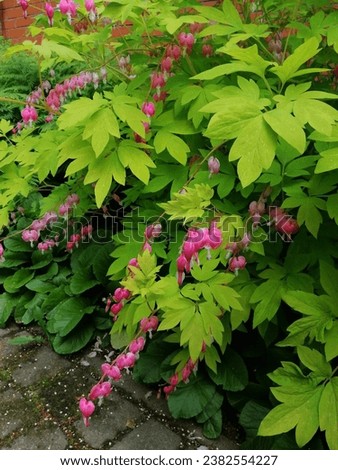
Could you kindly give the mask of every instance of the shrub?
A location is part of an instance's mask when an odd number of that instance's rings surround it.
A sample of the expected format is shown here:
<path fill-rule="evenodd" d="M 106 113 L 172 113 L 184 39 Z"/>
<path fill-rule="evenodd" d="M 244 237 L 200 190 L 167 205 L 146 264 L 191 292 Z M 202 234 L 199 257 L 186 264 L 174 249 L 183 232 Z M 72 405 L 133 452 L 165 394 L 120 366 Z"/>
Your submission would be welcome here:
<path fill-rule="evenodd" d="M 95 401 L 111 394 L 111 381 L 120 379 L 122 371 L 131 369 L 138 380 L 159 385 L 168 398 L 168 407 L 175 418 L 196 418 L 209 438 L 220 435 L 224 411 L 232 407 L 247 433 L 244 448 L 338 448 L 336 415 L 338 390 L 336 290 L 337 170 L 337 47 L 335 28 L 338 19 L 333 3 L 303 2 L 224 2 L 212 7 L 195 2 L 126 2 L 122 0 L 95 5 L 88 1 L 74 13 L 68 1 L 55 15 L 41 16 L 30 32 L 44 35 L 41 43 L 28 42 L 12 48 L 13 53 L 24 50 L 39 58 L 42 74 L 59 63 L 82 63 L 83 70 L 29 99 L 13 136 L 8 122 L 1 121 L 1 222 L 4 226 L 4 303 L 13 292 L 22 312 L 38 302 L 38 319 L 51 336 L 54 347 L 60 353 L 70 352 L 59 347 L 71 337 L 81 347 L 93 338 L 95 322 L 107 323 L 86 300 L 99 281 L 106 285 L 106 311 L 112 322 L 111 344 L 123 351 L 110 363 L 102 365 L 102 378 L 79 403 L 86 426 L 95 408 Z M 35 235 L 31 219 L 41 220 L 51 210 L 68 219 L 57 235 L 65 240 L 49 255 L 32 253 L 27 244 L 47 243 L 45 228 Z M 76 245 L 83 237 L 82 216 L 92 228 L 96 243 L 84 244 L 77 252 Z M 13 241 L 23 247 L 22 270 L 12 275 L 8 259 L 21 266 Z M 55 285 L 59 286 L 67 309 L 55 308 Z M 19 215 L 25 199 L 35 216 Z M 104 277 L 109 252 L 113 258 L 108 271 L 109 282 Z M 37 265 L 50 257 L 40 276 Z M 3 323 L 18 307 L 7 308 Z M 8 224 L 8 213 L 15 211 L 15 220 Z M 66 282 L 55 279 L 61 271 Z M 125 36 L 116 35 L 122 24 Z M 26 312 L 18 318 L 34 319 Z M 71 218 L 73 199 L 77 208 Z M 98 243 L 103 235 L 108 244 Z M 92 331 L 86 335 L 88 320 Z"/>

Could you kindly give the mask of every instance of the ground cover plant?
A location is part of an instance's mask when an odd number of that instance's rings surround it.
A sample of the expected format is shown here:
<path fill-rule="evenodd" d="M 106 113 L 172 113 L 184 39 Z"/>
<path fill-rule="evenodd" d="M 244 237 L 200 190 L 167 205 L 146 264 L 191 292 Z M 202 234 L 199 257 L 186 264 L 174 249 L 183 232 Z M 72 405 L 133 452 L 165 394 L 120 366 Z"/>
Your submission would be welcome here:
<path fill-rule="evenodd" d="M 217 438 L 229 413 L 236 416 L 245 432 L 243 448 L 311 448 L 338 449 L 338 336 L 337 293 L 338 153 L 337 100 L 338 62 L 337 11 L 333 1 L 221 1 L 210 5 L 195 1 L 126 1 L 101 2 L 61 0 L 58 6 L 48 2 L 29 32 L 38 39 L 11 47 L 9 54 L 26 53 L 37 59 L 41 81 L 22 104 L 20 122 L 0 121 L 0 167 L 1 279 L 2 285 L 0 322 L 3 326 L 11 318 L 26 324 L 36 321 L 43 327 L 54 349 L 62 355 L 78 351 L 97 336 L 109 332 L 111 346 L 118 353 L 102 366 L 100 381 L 78 402 L 86 425 L 105 397 L 112 393 L 112 382 L 131 370 L 135 379 L 155 385 L 167 396 L 169 408 L 174 418 L 195 418 L 208 438 Z M 30 14 L 30 3 L 20 0 L 24 15 Z"/>

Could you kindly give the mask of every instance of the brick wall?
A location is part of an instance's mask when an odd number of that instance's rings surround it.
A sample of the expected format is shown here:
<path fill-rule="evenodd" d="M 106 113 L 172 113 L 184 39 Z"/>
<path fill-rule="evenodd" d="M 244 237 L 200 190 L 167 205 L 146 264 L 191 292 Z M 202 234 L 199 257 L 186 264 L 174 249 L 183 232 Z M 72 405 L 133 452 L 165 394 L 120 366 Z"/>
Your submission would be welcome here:
<path fill-rule="evenodd" d="M 41 12 L 44 7 L 44 2 L 40 0 L 30 0 L 28 10 L 28 17 L 24 19 L 22 8 L 18 5 L 17 0 L 5 0 L 0 3 L 0 17 L 1 27 L 0 34 L 7 39 L 10 39 L 14 42 L 19 42 L 28 37 L 27 27 L 32 23 L 34 15 Z"/>
<path fill-rule="evenodd" d="M 0 35 L 15 42 L 13 43 L 19 42 L 29 37 L 27 28 L 32 22 L 35 15 L 43 11 L 44 13 L 44 7 L 45 1 L 39 0 L 29 0 L 29 6 L 27 11 L 28 17 L 24 19 L 22 8 L 18 5 L 17 0 L 0 0 Z M 221 2 L 215 0 L 199 0 L 206 5 L 214 5 Z M 120 36 L 127 33 L 129 29 L 121 28 L 123 29 L 115 31 L 115 36 Z"/>

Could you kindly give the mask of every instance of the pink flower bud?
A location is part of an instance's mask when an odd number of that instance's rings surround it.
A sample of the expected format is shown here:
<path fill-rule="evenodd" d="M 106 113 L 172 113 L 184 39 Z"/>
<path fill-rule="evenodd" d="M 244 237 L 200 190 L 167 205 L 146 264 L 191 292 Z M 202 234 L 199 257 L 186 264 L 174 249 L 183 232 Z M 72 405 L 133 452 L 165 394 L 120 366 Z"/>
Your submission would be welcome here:
<path fill-rule="evenodd" d="M 59 5 L 59 9 L 62 14 L 67 14 L 69 11 L 69 4 L 68 0 L 60 0 Z"/>
<path fill-rule="evenodd" d="M 93 386 L 88 397 L 92 400 L 103 398 L 107 396 L 112 392 L 112 388 L 110 383 L 106 381 L 105 382 L 99 383 Z"/>
<path fill-rule="evenodd" d="M 230 259 L 229 264 L 229 269 L 237 274 L 238 272 L 238 270 L 244 270 L 247 263 L 247 262 L 244 256 L 237 256 L 239 257 L 234 257 Z"/>
<path fill-rule="evenodd" d="M 189 261 L 190 261 L 197 251 L 197 248 L 195 243 L 189 241 L 185 241 L 183 245 L 182 252 L 183 256 Z"/>
<path fill-rule="evenodd" d="M 299 226 L 296 220 L 295 220 L 289 216 L 286 216 L 277 222 L 275 226 L 277 231 L 288 236 L 289 237 L 293 234 L 299 231 Z"/>
<path fill-rule="evenodd" d="M 170 377 L 169 382 L 171 385 L 175 387 L 178 383 L 179 381 L 178 375 L 176 372 L 174 375 Z"/>
<path fill-rule="evenodd" d="M 218 159 L 216 157 L 212 156 L 208 159 L 208 167 L 210 175 L 219 173 L 220 169 L 220 163 Z"/>
<path fill-rule="evenodd" d="M 183 47 L 188 48 L 192 48 L 193 44 L 194 46 L 195 40 L 194 35 L 191 33 L 187 33 L 181 32 L 180 34 L 179 32 L 178 38 L 179 44 Z"/>
<path fill-rule="evenodd" d="M 157 329 L 159 321 L 157 317 L 156 316 L 152 316 L 148 318 L 143 318 L 140 322 L 140 327 L 143 332 L 154 331 Z"/>
<path fill-rule="evenodd" d="M 240 243 L 241 243 L 241 244 L 243 248 L 247 248 L 251 241 L 250 233 L 249 235 L 246 231 L 246 233 L 244 233 L 243 237 Z"/>
<path fill-rule="evenodd" d="M 132 341 L 129 346 L 129 351 L 134 354 L 136 355 L 138 353 L 143 350 L 145 344 L 145 340 L 142 336 Z"/>
<path fill-rule="evenodd" d="M 166 385 L 168 386 L 163 387 L 163 391 L 165 394 L 167 398 L 171 393 L 175 391 L 175 386 L 171 385 Z"/>
<path fill-rule="evenodd" d="M 79 408 L 82 414 L 84 421 L 85 426 L 88 427 L 89 425 L 89 420 L 90 416 L 94 413 L 95 409 L 95 405 L 94 404 L 91 400 L 87 400 L 85 397 L 81 398 L 79 404 Z"/>
<path fill-rule="evenodd" d="M 30 125 L 38 119 L 38 115 L 36 110 L 34 107 L 30 106 L 26 106 L 21 112 L 21 116 L 23 120 L 24 123 Z"/>
<path fill-rule="evenodd" d="M 54 8 L 50 3 L 46 2 L 45 5 L 45 11 L 48 18 L 48 22 L 50 26 L 53 26 Z"/>
<path fill-rule="evenodd" d="M 208 44 L 204 44 L 202 47 L 202 52 L 203 56 L 207 57 L 207 58 L 213 55 L 213 49 L 212 45 Z"/>
<path fill-rule="evenodd" d="M 156 89 L 164 87 L 166 83 L 165 76 L 161 73 L 154 72 L 151 76 L 151 88 Z M 168 58 L 166 59 L 170 60 L 172 59 Z"/>
<path fill-rule="evenodd" d="M 189 364 L 186 364 L 182 370 L 182 378 L 183 382 L 187 383 L 192 372 L 192 370 Z"/>
<path fill-rule="evenodd" d="M 36 230 L 38 232 L 45 229 L 47 224 L 46 225 L 46 221 L 43 219 L 37 219 L 39 220 L 34 220 L 31 224 L 30 228 L 33 230 Z"/>
<path fill-rule="evenodd" d="M 144 114 L 148 117 L 150 117 L 154 116 L 155 112 L 155 107 L 154 103 L 150 102 L 144 102 L 142 105 L 141 109 Z"/>
<path fill-rule="evenodd" d="M 118 302 L 120 303 L 113 304 L 110 309 L 111 313 L 115 316 L 121 311 L 123 307 L 123 303 L 122 302 Z"/>
<path fill-rule="evenodd" d="M 5 251 L 3 246 L 1 242 L 0 244 L 0 262 L 4 262 L 5 261 L 4 254 Z"/>
<path fill-rule="evenodd" d="M 81 242 L 81 238 L 80 234 L 72 234 L 70 237 L 70 242 L 72 242 L 77 248 L 79 245 L 80 240 Z"/>
<path fill-rule="evenodd" d="M 220 229 L 218 228 L 213 224 L 212 224 L 209 230 L 209 241 L 208 239 L 209 246 L 211 249 L 215 249 L 219 247 L 222 243 L 222 233 Z"/>
<path fill-rule="evenodd" d="M 69 196 L 68 196 L 66 200 L 66 204 L 70 206 L 75 206 L 79 204 L 80 200 L 79 196 L 76 194 L 74 193 Z"/>
<path fill-rule="evenodd" d="M 115 381 L 119 381 L 121 379 L 122 375 L 120 370 L 116 365 L 112 365 L 107 363 L 101 365 L 101 370 L 103 374 L 112 379 Z"/>
<path fill-rule="evenodd" d="M 124 369 L 128 369 L 134 366 L 136 359 L 136 355 L 130 352 L 129 352 L 126 354 L 121 354 L 116 360 L 116 365 L 120 370 Z"/>
<path fill-rule="evenodd" d="M 162 231 L 162 227 L 161 224 L 157 223 L 159 224 L 153 224 L 146 227 L 144 234 L 146 240 L 151 240 L 152 238 L 156 238 L 160 236 Z"/>
<path fill-rule="evenodd" d="M 143 244 L 142 250 L 144 251 L 148 250 L 150 254 L 151 252 L 152 254 L 152 248 L 151 244 L 147 241 Z"/>
<path fill-rule="evenodd" d="M 186 258 L 182 253 L 177 259 L 176 263 L 177 265 L 177 269 L 179 272 L 183 272 L 185 270 L 188 263 L 187 259 Z"/>
<path fill-rule="evenodd" d="M 72 241 L 68 241 L 66 245 L 66 251 L 67 251 L 71 253 L 73 250 L 75 246 L 75 245 Z"/>
<path fill-rule="evenodd" d="M 174 44 L 171 44 L 167 46 L 166 51 L 166 56 L 169 57 L 174 60 L 178 60 L 181 56 L 181 49 L 178 45 Z"/>
<path fill-rule="evenodd" d="M 26 18 L 27 18 L 27 10 L 29 5 L 27 0 L 18 0 L 18 3 L 21 7 L 23 11 L 23 17 Z"/>
<path fill-rule="evenodd" d="M 61 205 L 60 206 L 58 211 L 60 215 L 60 216 L 64 217 L 68 217 L 67 216 L 70 210 L 70 206 L 67 204 L 63 204 Z"/>
<path fill-rule="evenodd" d="M 84 238 L 87 236 L 89 237 L 87 238 L 91 238 L 91 233 L 92 235 L 93 228 L 91 224 L 84 226 L 81 228 L 81 237 Z"/>
<path fill-rule="evenodd" d="M 27 242 L 31 242 L 31 244 L 36 241 L 37 241 L 39 237 L 39 233 L 35 230 L 24 230 L 22 233 L 22 237 L 23 241 Z"/>
<path fill-rule="evenodd" d="M 42 252 L 43 254 L 46 251 L 48 251 L 49 247 L 48 243 L 44 242 L 40 242 L 37 246 L 38 250 Z"/>
<path fill-rule="evenodd" d="M 172 68 L 172 64 L 173 62 L 171 57 L 168 56 L 163 59 L 162 58 L 161 65 L 161 69 L 163 73 L 169 74 Z M 162 85 L 160 86 L 165 86 L 163 85 Z"/>
<path fill-rule="evenodd" d="M 95 11 L 96 7 L 95 6 L 95 1 L 93 0 L 85 0 L 85 7 L 87 11 L 88 12 Z"/>

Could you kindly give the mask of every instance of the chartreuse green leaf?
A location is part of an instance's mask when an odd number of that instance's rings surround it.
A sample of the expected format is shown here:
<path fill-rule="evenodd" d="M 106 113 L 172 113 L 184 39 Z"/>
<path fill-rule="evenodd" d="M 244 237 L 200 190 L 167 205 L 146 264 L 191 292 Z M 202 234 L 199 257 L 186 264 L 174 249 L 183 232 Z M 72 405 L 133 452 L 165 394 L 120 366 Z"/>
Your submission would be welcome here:
<path fill-rule="evenodd" d="M 298 349 L 302 360 L 314 371 L 306 377 L 297 365 L 285 361 L 282 366 L 268 376 L 279 386 L 271 388 L 272 393 L 281 404 L 272 409 L 261 422 L 258 432 L 260 436 L 271 436 L 287 432 L 296 427 L 296 441 L 299 447 L 306 445 L 316 433 L 318 429 L 325 430 L 330 449 L 338 449 L 337 417 L 338 399 L 337 377 L 331 378 L 331 367 L 325 361 L 322 355 L 318 356 L 317 352 L 303 347 Z M 319 358 L 319 364 L 315 364 Z"/>
<path fill-rule="evenodd" d="M 297 387 L 290 388 L 289 394 L 285 396 L 286 403 L 281 404 L 272 409 L 263 420 L 258 430 L 258 435 L 265 436 L 270 436 L 285 433 L 296 427 L 296 441 L 299 447 L 302 447 L 310 441 L 317 431 L 319 425 L 318 408 L 324 386 L 317 386 L 306 383 L 301 387 L 298 383 Z M 272 389 L 273 394 L 277 395 L 276 390 Z"/>
<path fill-rule="evenodd" d="M 119 159 L 124 168 L 129 167 L 132 173 L 140 180 L 145 184 L 148 184 L 150 175 L 149 168 L 153 168 L 156 166 L 151 158 L 142 150 L 138 148 L 133 142 L 129 141 L 122 141 L 119 146 L 117 151 Z"/>
<path fill-rule="evenodd" d="M 324 356 L 318 351 L 305 346 L 297 346 L 297 352 L 299 357 L 302 363 L 309 369 L 314 372 L 318 377 L 323 376 L 321 377 L 326 378 L 330 376 L 332 372 L 332 369 L 330 365 L 326 360 Z"/>
<path fill-rule="evenodd" d="M 308 94 L 304 93 L 294 102 L 293 109 L 293 113 L 300 123 L 309 123 L 311 127 L 322 134 L 330 136 L 332 133 L 332 126 L 338 119 L 338 111 L 331 106 L 318 99 L 307 98 Z"/>
<path fill-rule="evenodd" d="M 170 215 L 169 220 L 178 219 L 184 219 L 186 221 L 202 217 L 205 209 L 210 205 L 210 201 L 213 196 L 214 191 L 208 184 L 197 184 L 193 187 L 187 187 L 184 192 L 178 193 L 174 193 L 174 199 L 166 203 L 157 204 L 169 215 Z"/>
<path fill-rule="evenodd" d="M 338 377 L 333 377 L 325 386 L 319 404 L 319 420 L 320 430 L 325 432 L 326 440 L 330 449 L 333 450 L 338 450 Z"/>
<path fill-rule="evenodd" d="M 162 153 L 166 148 L 170 155 L 176 160 L 183 165 L 185 165 L 187 161 L 187 156 L 190 151 L 190 149 L 183 139 L 172 133 L 165 130 L 159 130 L 156 135 L 154 139 L 154 148 L 158 154 Z"/>
<path fill-rule="evenodd" d="M 115 152 L 110 156 L 104 156 L 102 155 L 90 163 L 87 174 L 84 180 L 84 184 L 96 183 L 94 191 L 97 207 L 101 207 L 103 202 L 105 198 L 108 194 L 110 190 L 116 170 L 117 165 L 115 160 L 117 156 Z"/>
<path fill-rule="evenodd" d="M 172 329 L 181 323 L 181 329 L 185 327 L 186 323 L 190 322 L 195 314 L 196 308 L 195 303 L 188 299 L 179 298 L 172 302 L 166 302 L 172 305 L 163 305 L 161 302 L 160 305 L 164 311 L 163 315 L 162 320 L 158 328 L 159 331 Z"/>
<path fill-rule="evenodd" d="M 200 311 L 205 333 L 206 343 L 210 343 L 207 338 L 209 336 L 210 339 L 214 339 L 221 347 L 223 340 L 223 335 L 224 327 L 220 319 L 222 312 L 218 306 L 211 302 L 203 302 L 198 305 Z"/>
<path fill-rule="evenodd" d="M 59 117 L 57 122 L 59 129 L 64 130 L 68 128 L 75 127 L 80 124 L 87 121 L 101 108 L 107 104 L 107 101 L 102 98 L 97 94 L 95 94 L 93 99 L 82 97 L 69 103 L 63 106 L 65 109 Z"/>
<path fill-rule="evenodd" d="M 302 313 L 303 317 L 295 321 L 287 329 L 290 335 L 285 339 L 277 344 L 281 346 L 293 346 L 302 345 L 308 336 L 311 341 L 315 340 L 322 343 L 326 343 L 326 338 L 334 323 L 334 312 L 332 312 L 332 304 L 326 296 L 318 296 L 311 293 L 299 291 L 289 291 L 282 294 L 283 301 L 295 310 Z"/>
<path fill-rule="evenodd" d="M 338 320 L 336 319 L 333 324 L 332 328 L 328 329 L 325 335 L 325 340 L 324 349 L 326 358 L 328 361 L 333 359 L 337 357 L 338 355 L 338 340 L 337 342 L 338 334 Z"/>
<path fill-rule="evenodd" d="M 94 113 L 86 125 L 84 131 L 82 135 L 83 139 L 90 139 L 92 147 L 97 158 L 102 153 L 107 145 L 109 141 L 111 136 L 119 138 L 120 136 L 119 126 L 115 115 L 111 109 L 106 107 Z"/>
<path fill-rule="evenodd" d="M 336 170 L 338 167 L 338 146 L 320 152 L 320 158 L 315 169 L 315 173 L 322 173 L 324 172 Z"/>
<path fill-rule="evenodd" d="M 128 269 L 134 274 L 126 279 L 127 280 L 121 282 L 122 285 L 131 291 L 133 295 L 139 294 L 144 297 L 151 292 L 151 288 L 154 284 L 156 280 L 157 273 L 161 267 L 156 265 L 156 255 L 151 254 L 147 249 L 137 256 L 139 267 L 128 266 Z"/>
<path fill-rule="evenodd" d="M 264 119 L 275 133 L 281 137 L 290 145 L 296 149 L 299 153 L 303 153 L 305 151 L 306 141 L 305 133 L 297 119 L 284 109 L 276 108 L 263 114 Z"/>
<path fill-rule="evenodd" d="M 319 41 L 315 37 L 311 37 L 302 44 L 289 56 L 285 59 L 282 65 L 276 65 L 269 70 L 276 75 L 281 81 L 283 85 L 291 78 L 298 75 L 302 75 L 303 71 L 298 72 L 301 66 L 314 57 L 320 50 L 318 47 Z M 306 73 L 306 68 L 303 72 Z"/>
<path fill-rule="evenodd" d="M 205 332 L 202 316 L 197 310 L 191 319 L 189 323 L 184 324 L 184 329 L 181 322 L 181 335 L 180 342 L 181 346 L 188 344 L 189 351 L 192 362 L 196 362 L 200 355 L 202 350 L 204 341 L 206 336 L 210 336 Z"/>
<path fill-rule="evenodd" d="M 237 168 L 239 178 L 243 187 L 247 186 L 256 180 L 261 174 L 264 169 L 268 169 L 271 165 L 275 156 L 275 152 L 277 141 L 274 133 L 265 122 L 262 115 L 259 115 L 242 125 L 242 129 L 239 133 L 237 138 L 231 148 L 229 155 L 229 161 L 234 161 L 239 160 Z"/>

